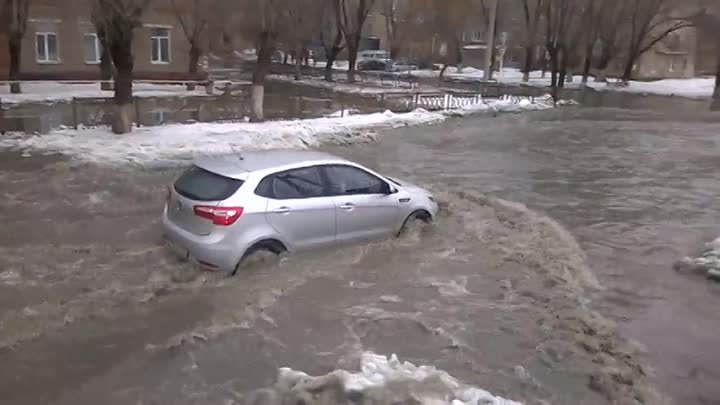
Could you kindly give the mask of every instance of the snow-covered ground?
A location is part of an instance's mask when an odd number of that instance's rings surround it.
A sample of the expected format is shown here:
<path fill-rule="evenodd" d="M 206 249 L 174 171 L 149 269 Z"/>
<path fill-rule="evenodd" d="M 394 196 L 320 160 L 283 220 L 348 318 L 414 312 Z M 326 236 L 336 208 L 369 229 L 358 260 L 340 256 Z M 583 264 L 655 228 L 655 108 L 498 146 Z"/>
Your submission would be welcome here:
<path fill-rule="evenodd" d="M 361 370 L 357 373 L 351 373 L 345 370 L 337 370 L 324 376 L 313 377 L 303 372 L 285 368 L 280 369 L 275 389 L 279 390 L 282 397 L 289 398 L 295 397 L 299 399 L 324 397 L 323 392 L 332 393 L 333 385 L 339 380 L 346 396 L 362 394 L 362 398 L 368 399 L 364 403 L 384 404 L 403 403 L 416 403 L 427 405 L 522 405 L 517 402 L 493 395 L 482 389 L 462 383 L 447 373 L 432 366 L 419 366 L 407 361 L 401 362 L 394 354 L 390 358 L 365 351 L 361 357 Z M 306 403 L 322 403 L 319 401 L 295 401 Z"/>
<path fill-rule="evenodd" d="M 626 87 L 617 85 L 617 79 L 608 79 L 609 83 L 599 83 L 590 78 L 587 86 L 599 91 L 615 91 L 644 94 L 652 94 L 672 96 L 679 96 L 693 98 L 711 98 L 714 88 L 715 78 L 668 79 L 653 81 L 630 81 Z M 484 70 L 468 67 L 459 70 L 454 67 L 449 67 L 445 73 L 446 77 L 451 78 L 470 80 L 484 80 Z M 499 72 L 495 72 L 494 77 L 498 82 L 510 84 L 521 84 L 523 75 L 520 70 L 512 68 L 506 68 Z M 550 85 L 550 73 L 543 79 L 541 71 L 532 71 L 527 85 L 546 87 Z M 410 73 L 416 77 L 439 77 L 439 70 L 417 70 Z M 580 86 L 581 80 L 580 76 L 575 76 L 572 83 L 568 83 L 566 87 L 575 88 Z"/>
<path fill-rule="evenodd" d="M 461 116 L 490 111 L 512 112 L 552 108 L 547 99 L 538 100 L 534 103 L 522 98 L 508 98 L 500 100 L 491 100 L 445 112 L 432 112 L 422 109 L 406 113 L 395 113 L 388 111 L 381 113 L 338 116 L 344 114 L 331 114 L 327 117 L 302 120 L 271 121 L 260 123 L 216 123 L 176 124 L 163 126 L 135 128 L 130 135 L 113 135 L 107 127 L 75 130 L 67 129 L 53 131 L 48 134 L 31 136 L 14 134 L 0 138 L 0 149 L 22 150 L 25 157 L 36 153 L 62 153 L 81 159 L 104 164 L 127 163 L 145 165 L 164 164 L 188 160 L 198 155 L 231 153 L 235 151 L 289 148 L 300 149 L 318 146 L 323 143 L 344 143 L 365 142 L 375 140 L 374 131 L 394 127 L 435 123 L 457 115 Z"/>
<path fill-rule="evenodd" d="M 374 139 L 373 130 L 409 125 L 425 124 L 442 121 L 445 115 L 419 109 L 410 113 L 396 114 L 391 112 L 300 120 L 272 121 L 260 123 L 216 123 L 176 124 L 154 127 L 141 127 L 126 135 L 114 135 L 107 127 L 76 130 L 57 130 L 48 134 L 31 136 L 17 135 L 0 138 L 0 148 L 21 149 L 26 155 L 39 152 L 53 152 L 67 154 L 74 157 L 99 163 L 131 163 L 143 165 L 188 160 L 197 155 L 210 154 L 225 154 L 243 150 L 256 150 L 285 148 L 300 149 L 317 146 L 323 142 L 341 143 L 370 141 Z"/>
<path fill-rule="evenodd" d="M 69 83 L 50 81 L 38 81 L 36 82 L 22 82 L 22 94 L 10 94 L 8 85 L 0 85 L 0 100 L 4 103 L 38 102 L 49 101 L 53 102 L 68 101 L 75 97 L 79 98 L 86 97 L 113 97 L 114 91 L 101 91 L 99 83 Z M 184 85 L 140 83 L 133 83 L 133 94 L 138 97 L 173 97 L 202 96 L 207 95 L 204 87 L 198 85 L 194 91 L 188 91 Z M 215 83 L 216 88 L 222 83 Z"/>

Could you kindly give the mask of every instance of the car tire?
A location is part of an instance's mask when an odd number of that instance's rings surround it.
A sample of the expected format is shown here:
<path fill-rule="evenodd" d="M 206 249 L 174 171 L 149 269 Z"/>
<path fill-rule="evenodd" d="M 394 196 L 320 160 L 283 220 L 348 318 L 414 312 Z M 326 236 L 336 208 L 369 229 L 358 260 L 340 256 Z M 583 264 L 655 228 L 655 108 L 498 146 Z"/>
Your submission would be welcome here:
<path fill-rule="evenodd" d="M 430 213 L 424 210 L 417 210 L 410 214 L 405 220 L 398 234 L 400 236 L 410 233 L 417 229 L 421 226 L 428 224 L 432 221 L 432 217 Z"/>
<path fill-rule="evenodd" d="M 269 264 L 275 264 L 286 251 L 285 245 L 277 241 L 262 241 L 255 244 L 247 250 L 231 274 L 232 277 L 237 274 L 240 269 L 248 269 Z"/>

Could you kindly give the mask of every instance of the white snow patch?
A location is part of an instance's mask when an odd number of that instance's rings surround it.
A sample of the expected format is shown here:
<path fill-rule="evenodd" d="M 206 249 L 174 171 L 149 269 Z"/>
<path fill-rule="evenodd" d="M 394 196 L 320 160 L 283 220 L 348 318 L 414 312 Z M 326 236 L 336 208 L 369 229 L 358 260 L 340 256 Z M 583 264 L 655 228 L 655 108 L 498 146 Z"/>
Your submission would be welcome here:
<path fill-rule="evenodd" d="M 346 392 L 359 392 L 376 400 L 375 403 L 407 403 L 414 400 L 422 404 L 453 405 L 521 405 L 521 403 L 495 396 L 483 389 L 462 383 L 447 373 L 433 366 L 417 365 L 407 361 L 401 362 L 394 353 L 390 358 L 365 351 L 361 358 L 361 370 L 357 373 L 351 373 L 345 370 L 338 370 L 329 374 L 339 377 L 343 383 Z M 280 368 L 278 386 L 291 387 L 295 390 L 302 390 L 302 384 L 313 385 L 324 377 L 312 377 L 305 373 L 287 368 Z"/>
<path fill-rule="evenodd" d="M 189 160 L 198 155 L 217 154 L 227 154 L 245 150 L 284 149 L 301 149 L 318 146 L 322 143 L 348 143 L 374 140 L 373 130 L 438 122 L 447 118 L 442 114 L 419 109 L 408 113 L 393 113 L 389 111 L 380 113 L 300 120 L 272 121 L 261 123 L 214 123 L 176 124 L 164 126 L 136 128 L 131 134 L 121 135 L 112 134 L 108 128 L 98 128 L 78 130 L 57 130 L 48 134 L 31 136 L 11 135 L 0 139 L 0 147 L 26 151 L 31 150 L 47 151 L 67 154 L 80 159 L 106 164 L 119 163 L 133 163 L 137 164 L 166 163 Z"/>
<path fill-rule="evenodd" d="M 461 108 L 448 111 L 447 114 L 455 116 L 466 116 L 487 111 L 508 112 L 516 112 L 544 110 L 554 108 L 552 97 L 548 95 L 532 99 L 528 97 L 505 97 L 498 99 L 488 99 L 483 102 L 469 105 Z M 557 105 L 572 105 L 577 103 L 571 100 L 559 100 Z"/>
<path fill-rule="evenodd" d="M 627 86 L 618 85 L 618 79 L 608 79 L 608 83 L 597 82 L 591 77 L 586 86 L 599 91 L 614 91 L 641 94 L 651 94 L 671 96 L 680 96 L 690 98 L 708 98 L 712 96 L 715 84 L 715 78 L 705 77 L 682 79 L 667 79 L 652 81 L 630 81 Z M 484 70 L 471 67 L 466 67 L 459 69 L 455 67 L 448 67 L 445 73 L 446 77 L 451 78 L 478 81 L 484 80 Z M 495 72 L 493 76 L 496 81 L 507 84 L 523 84 L 523 74 L 518 68 L 505 68 L 501 71 Z M 551 76 L 548 71 L 544 78 L 541 71 L 532 71 L 529 76 L 529 81 L 524 84 L 541 87 L 549 87 L 551 82 Z M 439 77 L 440 70 L 417 70 L 409 73 L 414 77 Z M 565 84 L 569 88 L 578 88 L 582 85 L 580 76 L 574 76 L 572 82 Z"/>

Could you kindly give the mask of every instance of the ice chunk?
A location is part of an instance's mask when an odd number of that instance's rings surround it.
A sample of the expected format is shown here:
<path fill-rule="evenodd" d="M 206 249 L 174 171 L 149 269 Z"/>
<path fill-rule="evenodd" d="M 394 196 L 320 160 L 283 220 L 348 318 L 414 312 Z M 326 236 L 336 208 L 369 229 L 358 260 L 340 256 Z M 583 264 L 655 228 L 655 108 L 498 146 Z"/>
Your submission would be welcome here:
<path fill-rule="evenodd" d="M 287 368 L 280 368 L 276 389 L 291 391 L 303 398 L 302 389 L 312 390 L 312 395 L 316 396 L 338 381 L 342 382 L 343 388 L 346 396 L 372 398 L 372 403 L 379 404 L 408 403 L 412 402 L 427 405 L 520 405 L 520 403 L 495 396 L 485 390 L 462 383 L 447 373 L 433 366 L 417 365 L 407 361 L 402 361 L 394 354 L 389 357 L 368 352 L 362 354 L 360 372 L 353 373 L 340 369 L 324 376 L 312 377 L 305 373 Z"/>

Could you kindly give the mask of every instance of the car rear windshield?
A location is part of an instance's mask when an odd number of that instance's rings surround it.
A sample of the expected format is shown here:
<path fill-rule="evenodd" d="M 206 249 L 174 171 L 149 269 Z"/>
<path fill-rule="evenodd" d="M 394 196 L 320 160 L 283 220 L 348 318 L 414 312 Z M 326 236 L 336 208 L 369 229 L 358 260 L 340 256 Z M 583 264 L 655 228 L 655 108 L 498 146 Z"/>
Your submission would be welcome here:
<path fill-rule="evenodd" d="M 179 194 L 187 198 L 200 201 L 218 201 L 226 199 L 233 195 L 242 185 L 244 182 L 241 180 L 230 178 L 213 173 L 199 167 L 193 166 L 182 175 L 174 184 L 175 191 Z"/>

